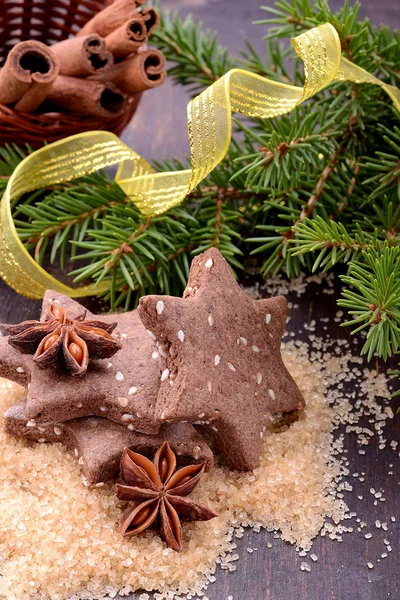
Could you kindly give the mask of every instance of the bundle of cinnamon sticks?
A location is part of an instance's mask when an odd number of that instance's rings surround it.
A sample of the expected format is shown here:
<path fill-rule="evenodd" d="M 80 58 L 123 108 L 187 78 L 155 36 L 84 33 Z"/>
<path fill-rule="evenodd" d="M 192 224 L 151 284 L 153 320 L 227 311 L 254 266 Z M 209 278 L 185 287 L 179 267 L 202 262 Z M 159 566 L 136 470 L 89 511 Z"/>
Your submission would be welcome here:
<path fill-rule="evenodd" d="M 164 55 L 156 49 L 146 49 L 151 31 L 159 24 L 159 15 L 153 7 L 139 8 L 146 0 L 117 0 L 95 16 L 74 36 L 50 46 L 34 40 L 23 41 L 13 46 L 0 73 L 0 103 L 28 113 L 36 111 L 45 112 L 63 111 L 84 115 L 93 115 L 107 118 L 117 116 L 124 112 L 130 96 L 162 84 L 166 76 Z"/>

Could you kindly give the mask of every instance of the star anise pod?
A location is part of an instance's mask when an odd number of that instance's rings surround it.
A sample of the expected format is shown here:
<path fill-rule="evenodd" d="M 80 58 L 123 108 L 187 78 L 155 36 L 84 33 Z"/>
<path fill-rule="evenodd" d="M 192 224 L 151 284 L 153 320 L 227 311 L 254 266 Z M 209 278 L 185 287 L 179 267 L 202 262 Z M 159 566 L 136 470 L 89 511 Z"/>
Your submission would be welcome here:
<path fill-rule="evenodd" d="M 34 354 L 33 360 L 41 368 L 48 368 L 53 367 L 62 359 L 67 369 L 74 375 L 82 375 L 86 373 L 89 358 L 100 359 L 111 357 L 122 347 L 111 334 L 117 324 L 113 323 L 109 324 L 96 320 L 85 320 L 86 312 L 79 316 L 71 318 L 65 309 L 52 303 L 43 321 L 30 320 L 14 325 L 2 325 L 9 332 L 8 343 L 24 354 Z"/>
<path fill-rule="evenodd" d="M 133 505 L 129 507 L 123 516 L 119 524 L 120 532 L 125 536 L 132 536 L 144 531 L 157 521 L 161 537 L 169 547 L 177 551 L 182 550 L 182 534 L 181 521 L 204 521 L 218 516 L 215 512 L 195 502 L 187 497 L 197 485 L 205 469 L 205 463 L 186 466 L 177 471 L 177 463 L 175 454 L 170 447 L 167 441 L 155 453 L 153 461 L 140 454 L 134 452 L 127 448 L 123 452 L 121 460 L 121 476 L 126 484 L 116 484 L 116 495 L 121 500 L 133 501 Z"/>

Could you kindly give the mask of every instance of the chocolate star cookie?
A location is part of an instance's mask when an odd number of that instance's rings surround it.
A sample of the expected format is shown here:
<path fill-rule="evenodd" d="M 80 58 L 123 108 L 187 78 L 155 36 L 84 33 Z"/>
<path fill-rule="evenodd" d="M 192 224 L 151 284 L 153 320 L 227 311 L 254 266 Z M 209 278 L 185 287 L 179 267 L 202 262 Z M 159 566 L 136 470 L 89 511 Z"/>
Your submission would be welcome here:
<path fill-rule="evenodd" d="M 123 450 L 127 447 L 142 454 L 152 455 L 164 441 L 168 441 L 174 451 L 182 459 L 183 465 L 187 462 L 205 462 L 207 470 L 213 467 L 213 454 L 203 439 L 189 423 L 164 424 L 157 435 L 151 436 L 131 431 L 123 426 L 100 417 L 89 417 L 71 420 L 63 423 L 39 425 L 25 417 L 25 404 L 18 404 L 7 410 L 4 416 L 4 429 L 7 434 L 25 439 L 29 441 L 54 443 L 61 442 L 75 453 L 82 465 L 82 470 L 89 484 L 93 484 L 111 479 L 115 476 L 119 469 L 119 464 Z"/>
<path fill-rule="evenodd" d="M 152 296 L 142 297 L 138 311 L 145 327 L 155 335 L 162 350 L 163 367 L 155 415 L 165 422 L 185 420 L 204 425 L 213 438 L 231 469 L 251 470 L 258 465 L 266 419 L 272 414 L 290 412 L 304 407 L 304 399 L 281 359 L 280 347 L 287 316 L 287 301 L 282 297 L 254 301 L 241 290 L 229 266 L 217 249 L 210 249 L 193 260 L 188 284 L 183 298 Z"/>
<path fill-rule="evenodd" d="M 8 336 L 0 336 L 0 377 L 13 381 L 24 387 L 27 387 L 31 379 L 32 361 L 32 357 L 28 355 L 23 355 L 17 350 L 11 347 L 8 343 Z"/>
<path fill-rule="evenodd" d="M 160 424 L 154 420 L 154 409 L 158 391 L 161 371 L 160 355 L 154 347 L 154 342 L 147 334 L 136 311 L 128 313 L 101 315 L 101 321 L 107 324 L 118 323 L 113 335 L 122 347 L 116 354 L 109 359 L 89 362 L 86 373 L 81 377 L 73 377 L 61 364 L 44 370 L 34 363 L 31 355 L 21 354 L 5 342 L 8 338 L 0 338 L 0 375 L 17 382 L 26 384 L 29 380 L 25 413 L 28 419 L 35 419 L 37 423 L 61 422 L 84 416 L 94 415 L 101 416 L 147 434 L 154 434 L 158 432 Z M 67 297 L 52 291 L 47 291 L 43 300 L 42 319 L 48 314 L 49 306 L 58 307 L 66 310 L 71 318 L 79 317 L 85 310 L 79 303 Z M 87 311 L 86 319 L 94 319 L 94 315 Z"/>

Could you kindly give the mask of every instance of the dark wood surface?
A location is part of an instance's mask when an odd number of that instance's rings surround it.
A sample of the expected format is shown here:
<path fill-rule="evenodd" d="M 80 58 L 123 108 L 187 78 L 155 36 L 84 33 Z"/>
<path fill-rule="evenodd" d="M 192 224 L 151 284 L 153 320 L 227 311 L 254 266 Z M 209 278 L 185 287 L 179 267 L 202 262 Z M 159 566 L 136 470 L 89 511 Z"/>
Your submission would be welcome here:
<path fill-rule="evenodd" d="M 367 541 L 362 533 L 357 532 L 355 520 L 345 523 L 355 528 L 355 533 L 345 534 L 342 544 L 325 537 L 317 539 L 313 548 L 319 559 L 308 573 L 300 570 L 301 559 L 293 547 L 265 532 L 247 532 L 243 539 L 237 541 L 240 558 L 235 572 L 229 573 L 218 570 L 216 582 L 205 592 L 209 600 L 225 600 L 230 596 L 236 600 L 400 600 L 400 586 L 398 546 L 400 537 L 399 453 L 388 448 L 379 452 L 374 438 L 364 455 L 359 455 L 355 437 L 346 436 L 350 472 L 366 472 L 364 484 L 355 479 L 352 493 L 345 493 L 345 499 L 353 511 L 368 525 L 374 536 Z M 168 82 L 165 86 L 146 95 L 134 120 L 122 138 L 137 151 L 150 159 L 184 155 L 188 148 L 185 114 L 186 94 Z M 170 0 L 163 3 L 168 6 L 179 9 L 182 13 L 193 12 L 196 18 L 204 20 L 206 25 L 219 31 L 221 41 L 236 52 L 244 35 L 251 37 L 252 41 L 263 33 L 263 27 L 251 27 L 251 21 L 261 17 L 258 0 L 237 1 L 229 0 Z M 322 294 L 320 287 L 312 284 L 301 298 L 290 298 L 300 306 L 292 312 L 288 329 L 302 339 L 308 339 L 303 324 L 315 319 L 317 323 L 316 335 L 342 338 L 349 335 L 332 319 L 336 311 L 335 302 L 338 292 L 333 296 Z M 0 322 L 14 322 L 39 316 L 40 302 L 34 302 L 19 296 L 0 281 Z M 400 24 L 400 10 L 398 2 L 390 0 L 366 0 L 363 5 L 363 13 L 371 18 L 375 23 L 384 22 L 394 27 Z M 399 417 L 387 425 L 386 436 L 389 441 L 400 438 Z M 374 506 L 374 499 L 368 490 L 372 487 L 383 491 L 386 501 Z M 376 562 L 384 550 L 384 537 L 389 540 L 393 549 L 386 559 Z M 374 527 L 375 519 L 389 523 L 389 532 L 384 532 Z M 328 331 L 323 330 L 323 317 L 329 317 Z M 251 555 L 247 551 L 247 547 L 258 548 Z M 371 571 L 367 567 L 368 560 L 375 565 Z M 336 0 L 330 3 L 336 8 L 340 3 Z M 392 514 L 397 518 L 395 524 L 390 521 Z M 266 546 L 272 542 L 271 550 Z M 139 598 L 137 593 L 131 599 Z"/>

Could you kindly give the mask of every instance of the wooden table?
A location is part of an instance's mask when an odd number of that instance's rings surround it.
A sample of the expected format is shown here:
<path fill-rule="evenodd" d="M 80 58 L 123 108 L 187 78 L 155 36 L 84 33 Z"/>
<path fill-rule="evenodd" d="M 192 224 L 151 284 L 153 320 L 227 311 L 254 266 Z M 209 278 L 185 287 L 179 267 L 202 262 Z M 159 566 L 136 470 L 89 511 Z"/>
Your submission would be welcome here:
<path fill-rule="evenodd" d="M 237 543 L 239 559 L 236 572 L 229 573 L 218 570 L 216 583 L 210 586 L 206 593 L 209 600 L 225 600 L 230 596 L 235 600 L 400 600 L 400 586 L 398 546 L 400 537 L 399 454 L 389 448 L 379 452 L 375 437 L 364 455 L 359 455 L 354 436 L 348 436 L 345 441 L 352 472 L 366 472 L 365 483 L 354 479 L 353 492 L 347 494 L 345 499 L 353 511 L 374 530 L 373 539 L 365 540 L 363 532 L 345 535 L 342 544 L 325 537 L 316 539 L 314 551 L 318 558 L 310 573 L 301 571 L 300 564 L 304 559 L 298 556 L 293 547 L 265 532 L 257 534 L 249 530 Z M 122 138 L 135 149 L 149 159 L 158 159 L 175 155 L 182 157 L 188 149 L 185 114 L 186 94 L 168 82 L 165 86 L 146 95 L 134 120 Z M 190 9 L 210 27 L 218 29 L 221 41 L 236 52 L 243 34 L 254 37 L 263 33 L 264 29 L 250 26 L 250 21 L 261 17 L 257 0 L 242 2 L 230 0 L 169 0 L 164 4 L 187 13 Z M 339 293 L 339 282 L 334 296 L 323 295 L 319 286 L 311 284 L 304 295 L 288 297 L 300 307 L 293 312 L 288 328 L 302 339 L 307 339 L 304 323 L 315 319 L 317 323 L 316 335 L 329 336 L 335 339 L 348 336 L 349 332 L 340 328 L 333 318 L 336 311 L 335 300 Z M 39 317 L 40 303 L 24 299 L 0 281 L 0 322 L 15 322 Z M 387 0 L 366 0 L 363 13 L 377 23 L 382 21 L 394 27 L 399 24 L 400 14 L 398 3 Z M 391 421 L 385 431 L 388 440 L 400 439 L 400 418 Z M 388 533 L 374 528 L 375 519 L 388 522 L 393 514 L 397 521 L 391 524 Z M 368 490 L 372 487 L 383 491 L 386 501 L 374 506 L 374 499 Z M 393 551 L 378 564 L 377 559 L 384 550 L 383 538 L 390 540 Z M 320 319 L 329 317 L 328 332 L 324 331 Z M 375 563 L 372 571 L 367 568 L 367 561 Z M 258 548 L 251 555 L 247 551 L 247 547 Z M 335 0 L 330 3 L 334 8 L 341 3 Z M 137 594 L 130 596 L 131 600 L 139 598 Z M 266 546 L 272 542 L 271 550 Z M 393 401 L 393 408 L 399 404 Z"/>

